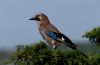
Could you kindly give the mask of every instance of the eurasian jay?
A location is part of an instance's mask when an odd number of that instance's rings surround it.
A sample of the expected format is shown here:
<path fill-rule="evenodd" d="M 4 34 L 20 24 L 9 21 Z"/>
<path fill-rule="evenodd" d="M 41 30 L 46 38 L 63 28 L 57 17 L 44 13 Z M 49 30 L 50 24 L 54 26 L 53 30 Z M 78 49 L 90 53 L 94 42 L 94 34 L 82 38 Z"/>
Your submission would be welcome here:
<path fill-rule="evenodd" d="M 38 25 L 38 28 L 40 33 L 44 39 L 48 44 L 52 45 L 54 49 L 57 48 L 58 45 L 62 43 L 66 45 L 67 46 L 68 46 L 73 49 L 75 49 L 73 50 L 77 49 L 77 46 L 76 45 L 72 43 L 72 41 L 58 30 L 55 26 L 51 24 L 48 18 L 45 14 L 41 13 L 37 14 L 31 18 L 30 19 L 30 20 L 34 20 L 37 21 Z"/>

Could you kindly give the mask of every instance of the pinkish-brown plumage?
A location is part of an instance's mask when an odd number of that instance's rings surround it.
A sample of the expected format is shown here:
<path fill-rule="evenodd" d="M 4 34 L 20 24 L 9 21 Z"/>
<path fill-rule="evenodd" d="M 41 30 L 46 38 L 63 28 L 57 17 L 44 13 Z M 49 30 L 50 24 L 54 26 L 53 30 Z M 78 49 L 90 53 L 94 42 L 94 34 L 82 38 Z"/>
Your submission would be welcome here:
<path fill-rule="evenodd" d="M 45 41 L 49 44 L 53 46 L 53 48 L 56 48 L 59 44 L 63 43 L 67 46 L 71 47 L 73 49 L 77 49 L 77 46 L 76 45 L 72 43 L 72 41 L 59 31 L 55 26 L 51 24 L 48 18 L 45 14 L 41 13 L 40 13 L 38 14 L 37 14 L 30 19 L 31 20 L 36 20 L 38 24 L 38 28 L 40 33 Z"/>

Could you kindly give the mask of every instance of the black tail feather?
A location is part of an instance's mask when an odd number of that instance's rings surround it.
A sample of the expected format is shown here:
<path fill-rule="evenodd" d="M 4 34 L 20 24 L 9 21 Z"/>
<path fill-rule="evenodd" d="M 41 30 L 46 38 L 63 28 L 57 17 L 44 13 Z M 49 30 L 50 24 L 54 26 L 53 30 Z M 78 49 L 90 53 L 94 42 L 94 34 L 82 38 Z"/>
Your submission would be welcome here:
<path fill-rule="evenodd" d="M 63 43 L 67 46 L 68 46 L 74 50 L 76 50 L 81 53 L 84 57 L 88 58 L 88 56 L 79 50 L 78 49 L 76 45 L 71 45 L 64 42 Z"/>

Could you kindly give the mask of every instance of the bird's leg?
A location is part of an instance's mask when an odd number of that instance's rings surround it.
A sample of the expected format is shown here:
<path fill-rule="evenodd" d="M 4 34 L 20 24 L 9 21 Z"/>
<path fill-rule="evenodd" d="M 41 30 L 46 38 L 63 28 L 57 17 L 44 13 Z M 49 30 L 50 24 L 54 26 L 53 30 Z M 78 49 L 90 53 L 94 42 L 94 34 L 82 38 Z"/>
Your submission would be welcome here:
<path fill-rule="evenodd" d="M 58 47 L 55 45 L 55 41 L 53 40 L 52 39 L 53 49 L 56 49 Z"/>

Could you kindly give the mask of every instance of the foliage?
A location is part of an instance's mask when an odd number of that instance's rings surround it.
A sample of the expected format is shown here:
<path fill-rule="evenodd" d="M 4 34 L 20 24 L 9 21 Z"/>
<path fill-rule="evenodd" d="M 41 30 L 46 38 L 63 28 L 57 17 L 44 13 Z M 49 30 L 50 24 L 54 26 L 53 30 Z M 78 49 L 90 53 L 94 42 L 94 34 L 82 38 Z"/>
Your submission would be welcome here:
<path fill-rule="evenodd" d="M 76 50 L 75 52 L 74 50 L 70 51 L 65 49 L 65 51 L 62 51 L 58 49 L 52 49 L 47 46 L 46 45 L 45 43 L 41 41 L 42 42 L 39 42 L 35 44 L 28 45 L 22 46 L 24 45 L 19 45 L 15 48 L 17 48 L 16 51 L 6 63 L 8 64 L 9 63 L 14 63 L 16 65 L 95 65 L 93 64 L 98 65 L 100 65 L 100 54 L 93 56 L 95 55 L 89 54 L 88 53 L 88 58 L 84 57 L 80 52 Z"/>
<path fill-rule="evenodd" d="M 94 29 L 90 31 L 85 33 L 83 36 L 83 37 L 88 38 L 89 38 L 90 43 L 91 42 L 94 42 L 98 45 L 100 45 L 100 27 L 95 27 Z"/>

